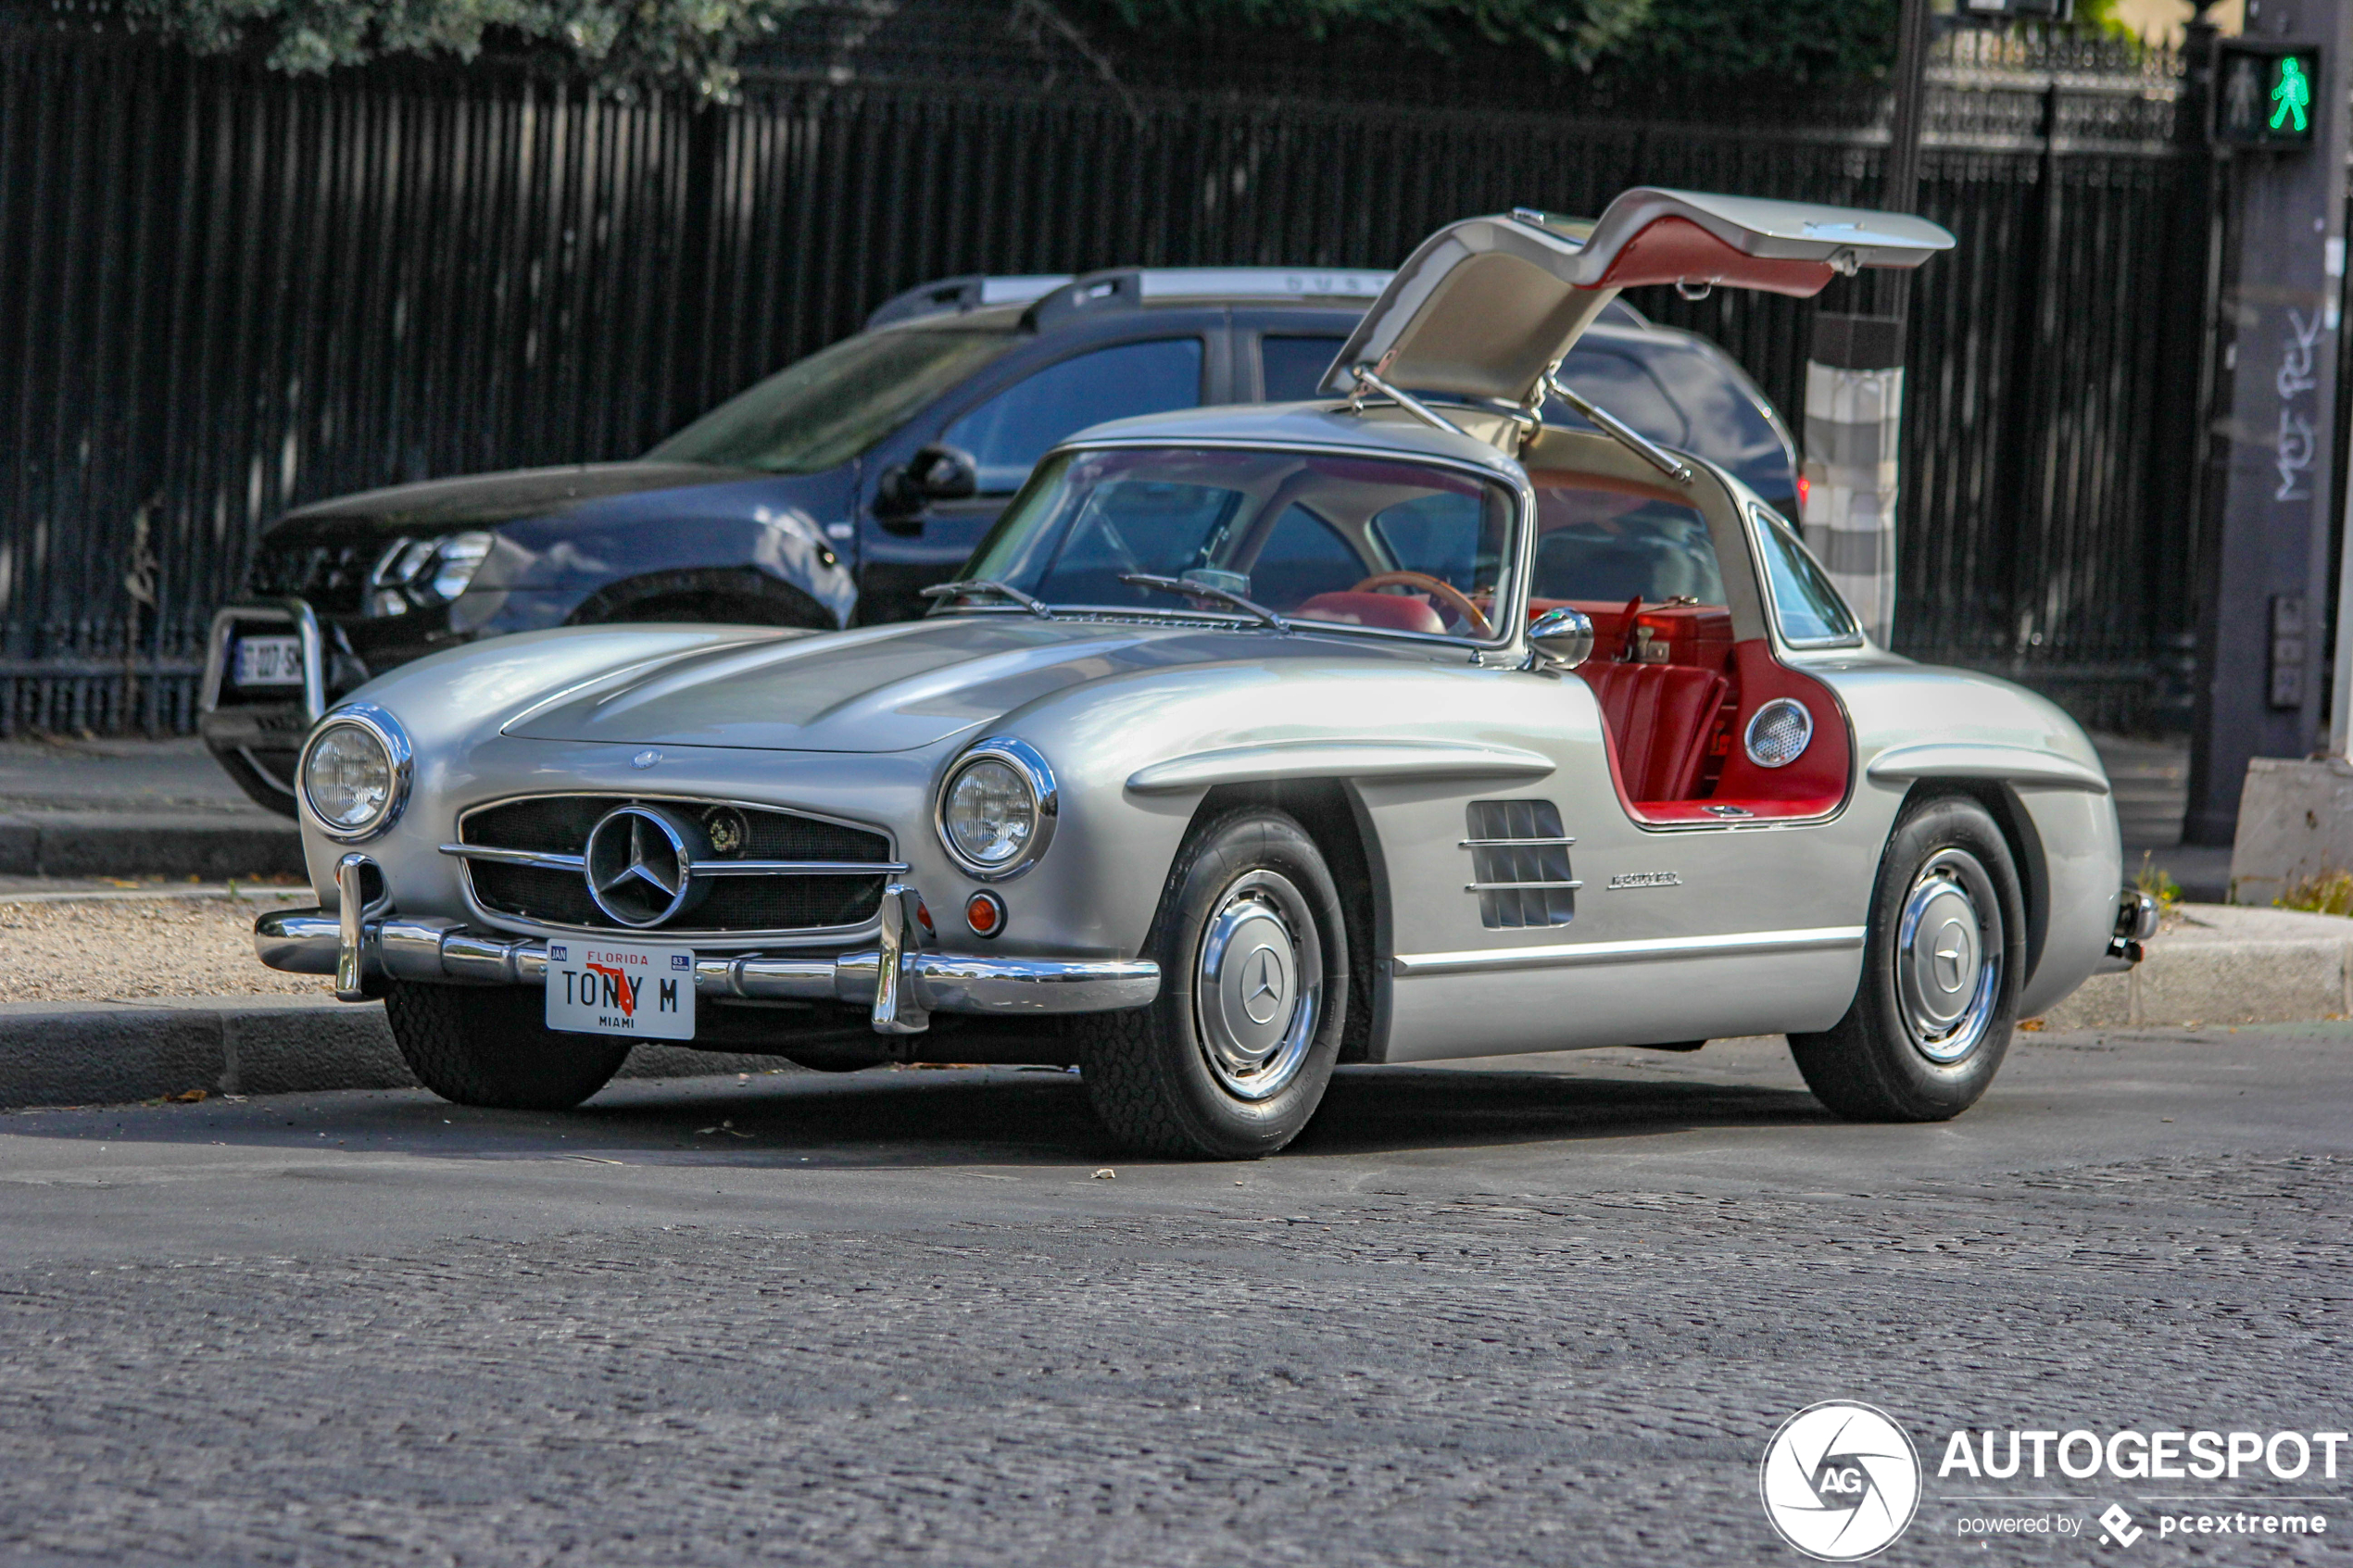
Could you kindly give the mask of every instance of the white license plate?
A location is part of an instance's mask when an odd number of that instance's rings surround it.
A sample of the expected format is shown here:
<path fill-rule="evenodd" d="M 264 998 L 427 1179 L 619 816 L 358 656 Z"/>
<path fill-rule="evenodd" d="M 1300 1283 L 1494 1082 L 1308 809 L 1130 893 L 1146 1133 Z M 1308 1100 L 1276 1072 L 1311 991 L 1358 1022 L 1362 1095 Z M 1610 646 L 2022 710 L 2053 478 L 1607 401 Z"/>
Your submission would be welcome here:
<path fill-rule="evenodd" d="M 623 1035 L 645 1039 L 690 1040 L 695 1035 L 694 957 L 691 948 L 570 938 L 549 943 L 546 975 L 545 1022 L 552 1030 Z"/>
<path fill-rule="evenodd" d="M 277 636 L 248 636 L 236 640 L 233 683 L 240 686 L 300 686 L 304 678 L 299 637 L 290 635 Z"/>

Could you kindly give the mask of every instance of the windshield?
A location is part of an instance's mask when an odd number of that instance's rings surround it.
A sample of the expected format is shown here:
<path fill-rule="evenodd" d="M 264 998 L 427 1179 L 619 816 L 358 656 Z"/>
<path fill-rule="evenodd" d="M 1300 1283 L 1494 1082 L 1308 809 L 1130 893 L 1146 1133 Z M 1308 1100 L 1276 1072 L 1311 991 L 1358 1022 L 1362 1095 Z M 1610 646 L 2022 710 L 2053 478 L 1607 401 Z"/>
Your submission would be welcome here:
<path fill-rule="evenodd" d="M 1005 583 L 1055 607 L 1185 611 L 1185 596 L 1122 582 L 1129 574 L 1189 579 L 1298 619 L 1422 634 L 1490 638 L 1491 611 L 1515 556 L 1516 507 L 1505 486 L 1455 470 L 1409 461 L 1277 451 L 1166 448 L 1078 452 L 1050 458 L 981 545 L 963 575 Z M 1215 597 L 1202 595 L 1194 608 L 1219 611 Z"/>
<path fill-rule="evenodd" d="M 1012 346 L 1017 335 L 1008 331 L 902 329 L 862 333 L 805 358 L 713 409 L 648 451 L 647 459 L 756 468 L 782 473 L 813 473 L 846 462 L 891 432 L 921 406 L 956 385 Z"/>

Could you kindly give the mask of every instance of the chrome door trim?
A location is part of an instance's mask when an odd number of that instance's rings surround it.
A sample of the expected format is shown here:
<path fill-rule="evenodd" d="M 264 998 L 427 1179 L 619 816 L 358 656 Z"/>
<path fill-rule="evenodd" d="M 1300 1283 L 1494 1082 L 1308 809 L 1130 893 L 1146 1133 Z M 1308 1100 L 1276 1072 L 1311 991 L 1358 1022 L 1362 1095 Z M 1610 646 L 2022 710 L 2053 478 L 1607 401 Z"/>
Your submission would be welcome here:
<path fill-rule="evenodd" d="M 1865 941 L 1867 927 L 1858 925 L 1795 930 L 1730 934 L 1718 935 L 1398 955 L 1390 961 L 1397 976 L 1470 973 L 1531 968 L 1567 967 L 1594 964 L 1803 951 L 1859 948 Z"/>

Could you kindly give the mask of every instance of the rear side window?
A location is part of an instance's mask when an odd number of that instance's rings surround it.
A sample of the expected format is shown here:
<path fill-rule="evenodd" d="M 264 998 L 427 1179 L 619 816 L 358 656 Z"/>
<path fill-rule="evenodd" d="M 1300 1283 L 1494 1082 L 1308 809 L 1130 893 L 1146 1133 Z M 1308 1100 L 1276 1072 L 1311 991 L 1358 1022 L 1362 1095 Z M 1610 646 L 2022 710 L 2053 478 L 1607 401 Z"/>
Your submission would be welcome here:
<path fill-rule="evenodd" d="M 1803 546 L 1790 523 L 1766 508 L 1750 508 L 1775 611 L 1784 640 L 1794 646 L 1826 646 L 1859 642 L 1858 624 L 1819 566 Z"/>
<path fill-rule="evenodd" d="M 1531 594 L 1537 599 L 1622 604 L 1634 598 L 1652 604 L 1677 600 L 1718 607 L 1727 603 L 1720 567 L 1705 518 L 1691 507 L 1622 492 L 1574 486 L 1540 486 L 1537 490 L 1539 533 Z"/>
<path fill-rule="evenodd" d="M 1275 404 L 1316 399 L 1321 381 L 1347 341 L 1342 336 L 1291 336 L 1269 334 L 1259 340 L 1265 400 Z"/>
<path fill-rule="evenodd" d="M 1640 362 L 1622 354 L 1580 344 L 1565 358 L 1559 376 L 1571 389 L 1651 439 L 1673 447 L 1692 449 L 1692 431 L 1683 414 Z M 1563 402 L 1552 398 L 1541 412 L 1546 424 L 1571 429 L 1592 428 Z M 1700 446 L 1699 453 L 1715 460 L 1717 454 Z"/>
<path fill-rule="evenodd" d="M 1045 450 L 1084 428 L 1114 420 L 1192 408 L 1200 403 L 1202 363 L 1202 341 L 1189 337 L 1126 344 L 1084 354 L 1048 367 L 1000 393 L 948 427 L 941 439 L 975 458 L 980 494 L 998 495 L 1017 491 Z"/>
<path fill-rule="evenodd" d="M 1756 395 L 1713 355 L 1694 345 L 1679 345 L 1651 354 L 1645 364 L 1683 410 L 1691 430 L 1690 449 L 1726 468 L 1769 503 L 1795 508 L 1795 478 L 1782 433 L 1759 405 Z"/>

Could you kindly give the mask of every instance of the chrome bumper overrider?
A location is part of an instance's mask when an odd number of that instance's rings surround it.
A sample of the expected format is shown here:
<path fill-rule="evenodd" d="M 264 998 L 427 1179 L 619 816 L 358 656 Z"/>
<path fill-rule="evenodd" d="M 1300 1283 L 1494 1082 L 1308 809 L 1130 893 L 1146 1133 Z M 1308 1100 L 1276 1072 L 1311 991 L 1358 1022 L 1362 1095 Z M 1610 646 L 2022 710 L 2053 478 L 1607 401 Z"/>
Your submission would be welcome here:
<path fill-rule="evenodd" d="M 890 918 L 913 905 L 912 896 L 886 901 L 881 947 L 833 957 L 697 955 L 696 994 L 713 1000 L 843 1002 L 869 1008 L 877 1033 L 910 1034 L 926 1029 L 930 1012 L 1043 1015 L 1123 1010 L 1150 1003 L 1161 988 L 1158 966 L 1151 961 L 1062 961 L 941 954 L 912 950 L 904 937 L 914 922 Z M 255 951 L 265 965 L 289 972 L 336 975 L 338 997 L 359 1000 L 377 976 L 418 981 L 522 985 L 544 983 L 547 948 L 544 940 L 472 931 L 453 921 L 385 915 L 354 921 L 351 940 L 340 917 L 318 909 L 267 913 L 255 922 Z M 659 938 L 659 934 L 627 933 L 614 940 Z"/>
<path fill-rule="evenodd" d="M 2144 944 L 2158 932 L 2162 909 L 2155 897 L 2129 884 L 2120 890 L 2117 913 L 2101 972 L 2115 972 L 2134 968 L 2144 958 Z"/>

